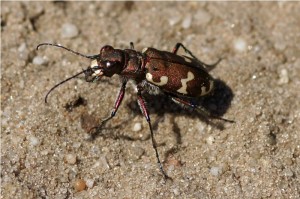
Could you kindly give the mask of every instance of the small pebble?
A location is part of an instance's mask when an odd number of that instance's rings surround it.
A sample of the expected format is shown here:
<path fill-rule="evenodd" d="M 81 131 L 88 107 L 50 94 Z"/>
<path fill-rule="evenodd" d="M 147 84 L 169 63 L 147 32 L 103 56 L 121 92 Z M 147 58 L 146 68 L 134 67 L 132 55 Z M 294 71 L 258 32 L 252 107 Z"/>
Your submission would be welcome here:
<path fill-rule="evenodd" d="M 30 138 L 29 136 L 29 141 L 31 146 L 37 146 L 40 142 L 38 138 L 33 136 L 31 136 Z"/>
<path fill-rule="evenodd" d="M 180 20 L 180 16 L 175 14 L 173 15 L 172 16 L 172 17 L 168 19 L 170 27 L 171 26 L 173 26 L 177 24 Z"/>
<path fill-rule="evenodd" d="M 186 29 L 190 28 L 192 20 L 192 17 L 189 15 L 185 17 L 182 23 L 182 27 L 185 29 Z"/>
<path fill-rule="evenodd" d="M 65 155 L 65 162 L 69 163 L 67 164 L 72 164 L 72 165 L 76 163 L 76 155 L 72 154 L 69 154 Z"/>
<path fill-rule="evenodd" d="M 81 146 L 81 143 L 79 142 L 75 142 L 74 144 L 73 142 L 73 147 L 77 149 Z"/>
<path fill-rule="evenodd" d="M 141 130 L 142 128 L 142 124 L 140 123 L 135 123 L 132 130 L 136 132 Z"/>
<path fill-rule="evenodd" d="M 41 151 L 41 155 L 43 155 L 44 156 L 49 154 L 49 152 L 46 148 L 45 150 Z"/>
<path fill-rule="evenodd" d="M 100 159 L 100 161 L 102 168 L 107 169 L 111 168 L 110 167 L 105 156 L 101 156 Z"/>
<path fill-rule="evenodd" d="M 213 167 L 210 169 L 210 173 L 215 176 L 218 176 L 221 172 L 220 168 L 218 167 Z"/>
<path fill-rule="evenodd" d="M 246 51 L 247 47 L 247 43 L 244 39 L 240 38 L 239 38 L 235 40 L 234 43 L 234 49 L 238 52 L 242 52 Z"/>
<path fill-rule="evenodd" d="M 212 18 L 210 14 L 207 12 L 203 10 L 198 10 L 198 11 L 194 16 L 195 21 L 196 19 L 196 23 L 204 25 L 209 23 L 210 22 Z"/>
<path fill-rule="evenodd" d="M 88 188 L 92 188 L 94 185 L 94 180 L 92 179 L 87 179 L 86 182 L 86 184 Z"/>
<path fill-rule="evenodd" d="M 27 48 L 26 43 L 23 43 L 19 46 L 18 51 L 20 52 L 24 52 L 26 49 Z"/>
<path fill-rule="evenodd" d="M 292 177 L 294 174 L 292 170 L 288 168 L 284 169 L 283 172 L 284 176 L 288 177 Z"/>
<path fill-rule="evenodd" d="M 175 196 L 179 196 L 180 192 L 178 188 L 175 188 L 172 190 Z"/>
<path fill-rule="evenodd" d="M 213 144 L 215 140 L 213 136 L 209 136 L 208 138 L 207 136 L 206 142 L 210 145 L 212 145 Z"/>
<path fill-rule="evenodd" d="M 286 42 L 285 42 L 281 40 L 282 41 L 278 40 L 280 41 L 276 41 L 274 44 L 275 49 L 280 50 L 278 51 L 282 51 L 285 50 L 287 46 Z"/>
<path fill-rule="evenodd" d="M 79 192 L 84 190 L 86 187 L 86 182 L 82 179 L 77 179 L 74 184 L 74 189 Z"/>
<path fill-rule="evenodd" d="M 47 59 L 44 58 L 40 56 L 36 56 L 32 59 L 34 60 L 32 61 L 34 65 L 44 65 L 48 63 Z"/>
<path fill-rule="evenodd" d="M 27 48 L 26 43 L 22 43 L 19 47 L 18 49 L 19 53 L 19 57 L 23 60 L 27 61 L 29 56 L 29 53 Z"/>
<path fill-rule="evenodd" d="M 283 84 L 287 84 L 289 81 L 288 71 L 285 69 L 281 69 L 279 73 L 279 77 L 278 84 L 282 85 Z"/>
<path fill-rule="evenodd" d="M 70 23 L 66 23 L 62 26 L 61 31 L 61 37 L 64 38 L 72 38 L 76 37 L 79 33 L 78 28 L 73 24 Z"/>

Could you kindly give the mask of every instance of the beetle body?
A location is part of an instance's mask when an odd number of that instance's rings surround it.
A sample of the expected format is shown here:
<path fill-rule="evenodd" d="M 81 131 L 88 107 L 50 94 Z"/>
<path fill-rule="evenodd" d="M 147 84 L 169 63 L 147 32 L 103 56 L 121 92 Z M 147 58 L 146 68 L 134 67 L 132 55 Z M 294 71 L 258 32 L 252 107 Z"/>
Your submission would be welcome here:
<path fill-rule="evenodd" d="M 47 102 L 47 98 L 50 93 L 61 84 L 82 74 L 85 74 L 85 78 L 87 82 L 92 82 L 100 80 L 103 76 L 110 77 L 116 74 L 121 77 L 122 84 L 113 108 L 110 115 L 101 122 L 95 129 L 99 131 L 105 123 L 114 117 L 117 112 L 125 94 L 125 90 L 128 80 L 134 80 L 137 86 L 137 100 L 141 110 L 148 123 L 150 131 L 153 146 L 160 169 L 164 176 L 167 177 L 160 160 L 153 132 L 149 114 L 144 100 L 142 96 L 142 91 L 149 89 L 161 91 L 170 97 L 174 102 L 191 107 L 196 110 L 207 116 L 213 116 L 208 112 L 193 104 L 191 99 L 208 94 L 213 90 L 214 80 L 207 71 L 207 68 L 215 66 L 220 60 L 216 63 L 212 65 L 207 65 L 199 60 L 184 46 L 180 43 L 177 43 L 172 52 L 162 51 L 152 48 L 147 48 L 140 52 L 134 50 L 133 43 L 130 43 L 131 48 L 123 50 L 119 49 L 115 49 L 109 45 L 102 47 L 99 54 L 88 56 L 74 51 L 68 48 L 56 44 L 42 43 L 36 47 L 38 48 L 43 45 L 49 45 L 62 48 L 75 54 L 92 60 L 90 65 L 84 70 L 52 87 L 48 92 L 45 98 L 45 102 Z M 190 57 L 177 55 L 177 51 L 181 46 Z M 216 118 L 231 122 L 233 122 L 222 118 L 214 117 Z"/>
<path fill-rule="evenodd" d="M 100 55 L 97 59 L 92 61 L 91 68 L 100 66 L 99 71 L 96 70 L 94 74 L 86 74 L 87 79 L 91 76 L 97 79 L 103 76 L 111 77 L 113 74 L 117 74 L 126 79 L 133 79 L 138 84 L 142 82 L 149 84 L 156 87 L 166 93 L 181 97 L 179 96 L 190 97 L 199 97 L 208 94 L 213 88 L 213 78 L 208 73 L 203 65 L 201 65 L 194 60 L 188 57 L 179 55 L 165 51 L 160 51 L 153 48 L 147 48 L 141 53 L 131 49 L 119 50 L 121 49 L 115 49 L 110 46 L 104 46 L 100 51 Z"/>

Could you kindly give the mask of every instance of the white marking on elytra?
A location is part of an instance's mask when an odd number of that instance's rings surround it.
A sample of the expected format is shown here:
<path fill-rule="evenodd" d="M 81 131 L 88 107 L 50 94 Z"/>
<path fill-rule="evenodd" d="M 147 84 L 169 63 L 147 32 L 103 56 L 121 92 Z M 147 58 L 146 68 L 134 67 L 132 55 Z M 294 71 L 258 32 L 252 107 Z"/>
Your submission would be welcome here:
<path fill-rule="evenodd" d="M 202 96 L 208 94 L 212 89 L 214 85 L 214 81 L 212 80 L 210 80 L 209 83 L 209 89 L 210 90 L 206 91 L 206 87 L 204 86 L 201 87 L 201 92 L 200 96 Z"/>
<path fill-rule="evenodd" d="M 162 86 L 168 83 L 168 77 L 166 76 L 161 76 L 160 78 L 160 82 L 157 82 L 153 81 L 153 77 L 151 73 L 147 73 L 146 75 L 146 79 L 150 82 L 158 86 Z"/>
<path fill-rule="evenodd" d="M 187 94 L 187 82 L 188 82 L 194 79 L 194 75 L 193 73 L 189 71 L 187 74 L 187 78 L 183 79 L 181 79 L 182 87 L 176 91 L 183 94 Z"/>
<path fill-rule="evenodd" d="M 144 48 L 142 51 L 142 53 L 146 52 L 148 49 L 149 48 Z"/>
<path fill-rule="evenodd" d="M 92 68 L 96 66 L 98 66 L 97 60 L 95 59 L 96 60 L 92 60 L 90 66 Z"/>

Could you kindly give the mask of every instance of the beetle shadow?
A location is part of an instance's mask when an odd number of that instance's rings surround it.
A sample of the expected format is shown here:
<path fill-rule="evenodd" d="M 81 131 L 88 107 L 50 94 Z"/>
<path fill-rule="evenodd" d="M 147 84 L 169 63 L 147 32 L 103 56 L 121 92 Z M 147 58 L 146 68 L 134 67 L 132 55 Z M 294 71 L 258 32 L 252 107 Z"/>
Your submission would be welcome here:
<path fill-rule="evenodd" d="M 175 116 L 184 116 L 193 119 L 197 118 L 206 123 L 218 129 L 223 130 L 225 121 L 217 118 L 222 118 L 230 106 L 234 95 L 230 87 L 225 84 L 222 80 L 216 79 L 215 82 L 215 88 L 212 94 L 196 99 L 191 100 L 194 105 L 202 107 L 211 115 L 214 117 L 209 117 L 197 111 L 193 110 L 189 107 L 176 103 L 171 99 L 171 97 L 165 94 L 153 95 L 146 93 L 142 94 L 145 100 L 150 113 L 150 118 L 152 113 L 156 113 L 158 117 L 152 123 L 153 130 L 157 130 L 158 124 L 164 120 L 164 114 L 169 113 Z M 181 134 L 179 126 L 176 123 L 172 117 L 171 121 L 173 125 L 172 129 L 176 138 L 177 144 L 181 144 Z M 142 114 L 136 101 L 132 100 L 127 104 L 128 108 L 136 114 L 142 115 Z"/>
<path fill-rule="evenodd" d="M 232 91 L 223 81 L 216 79 L 215 82 L 215 88 L 212 94 L 196 99 L 192 99 L 190 100 L 194 105 L 203 107 L 206 110 L 211 114 L 216 117 L 222 117 L 226 112 L 230 106 L 234 95 Z M 166 113 L 171 113 L 175 115 L 183 115 L 192 118 L 198 117 L 206 121 L 214 118 L 207 118 L 202 114 L 196 111 L 194 111 L 189 107 L 183 106 L 174 102 L 168 94 L 164 94 L 152 95 L 144 92 L 143 96 L 146 102 L 148 109 L 150 113 L 155 113 L 160 116 L 162 116 Z M 132 111 L 137 114 L 142 114 L 136 101 L 132 100 L 126 105 Z"/>
<path fill-rule="evenodd" d="M 206 123 L 212 126 L 221 130 L 224 129 L 224 123 L 227 121 L 223 121 L 215 118 L 221 118 L 226 112 L 230 106 L 234 95 L 232 91 L 222 80 L 216 79 L 215 82 L 215 88 L 212 94 L 202 97 L 198 99 L 193 99 L 192 103 L 198 106 L 202 107 L 215 117 L 212 118 L 208 117 L 196 111 L 189 107 L 183 106 L 174 102 L 171 97 L 165 94 L 152 95 L 146 92 L 142 94 L 145 99 L 150 116 L 150 118 L 153 113 L 157 114 L 156 120 L 152 120 L 152 127 L 155 132 L 158 128 L 159 123 L 164 122 L 164 115 L 167 113 L 174 115 L 172 118 L 171 116 L 172 130 L 176 139 L 176 145 L 180 145 L 182 142 L 180 129 L 178 125 L 175 121 L 175 116 L 184 116 L 193 119 L 197 118 Z M 140 115 L 142 120 L 144 118 L 136 100 L 131 100 L 125 105 L 134 113 L 132 117 L 127 119 L 127 120 L 116 126 L 108 127 L 103 126 L 99 132 L 97 131 L 91 134 L 91 140 L 95 139 L 99 136 L 106 138 L 117 139 L 123 139 L 133 141 L 141 138 L 133 138 L 129 136 L 117 134 L 105 133 L 103 131 L 108 130 L 117 129 L 123 125 L 132 122 L 133 117 Z M 89 124 L 84 128 L 88 133 L 88 129 L 92 128 L 96 121 L 95 118 L 91 118 L 84 116 L 87 121 L 82 121 L 83 124 Z M 177 146 L 175 146 L 166 153 L 166 157 L 170 154 L 177 150 Z M 146 140 L 150 139 L 150 133 L 146 136 L 141 140 Z M 165 143 L 161 143 L 158 145 L 165 145 Z"/>

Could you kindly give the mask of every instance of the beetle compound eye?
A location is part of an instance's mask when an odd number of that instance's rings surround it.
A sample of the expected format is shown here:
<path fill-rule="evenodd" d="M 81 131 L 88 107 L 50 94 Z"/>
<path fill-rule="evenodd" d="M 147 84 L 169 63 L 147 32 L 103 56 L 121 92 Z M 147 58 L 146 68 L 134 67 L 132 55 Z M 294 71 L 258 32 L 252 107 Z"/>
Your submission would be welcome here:
<path fill-rule="evenodd" d="M 109 68 L 113 65 L 111 61 L 101 61 L 100 65 L 104 68 Z"/>

